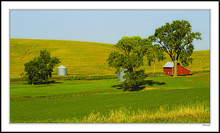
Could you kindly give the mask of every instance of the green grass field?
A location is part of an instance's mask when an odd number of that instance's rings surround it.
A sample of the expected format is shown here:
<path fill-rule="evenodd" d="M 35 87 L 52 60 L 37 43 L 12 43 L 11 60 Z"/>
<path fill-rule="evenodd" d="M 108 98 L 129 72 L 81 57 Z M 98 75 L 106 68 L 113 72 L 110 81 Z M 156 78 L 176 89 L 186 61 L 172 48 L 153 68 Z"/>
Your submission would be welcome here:
<path fill-rule="evenodd" d="M 107 59 L 110 52 L 115 50 L 114 45 L 112 44 L 97 43 L 89 42 L 76 41 L 54 40 L 32 39 L 15 39 L 11 38 L 10 41 L 10 78 L 19 78 L 21 73 L 24 72 L 24 64 L 40 54 L 40 50 L 46 49 L 50 52 L 52 57 L 55 56 L 61 59 L 61 63 L 57 65 L 54 69 L 54 76 L 57 72 L 56 68 L 62 64 L 67 67 L 67 71 L 68 75 L 98 75 L 96 76 L 105 75 L 114 75 L 115 69 L 108 67 Z M 199 71 L 210 70 L 210 50 L 205 50 L 203 51 L 194 51 L 192 58 L 194 57 L 193 64 L 186 67 L 188 69 L 192 71 Z M 167 59 L 162 62 L 156 62 L 155 72 L 162 72 L 163 70 L 162 66 L 168 61 L 170 61 L 170 59 L 167 55 Z M 154 72 L 153 66 L 147 66 L 147 60 L 145 63 L 146 73 Z"/>
<path fill-rule="evenodd" d="M 95 80 L 84 80 L 62 81 L 57 81 L 57 83 L 52 84 L 34 85 L 30 85 L 23 82 L 11 82 L 10 95 L 11 95 L 10 106 L 10 123 L 27 123 L 56 122 L 60 123 L 65 122 L 91 122 L 92 116 L 97 113 L 99 113 L 106 117 L 105 121 L 101 120 L 96 122 L 122 122 L 124 121 L 110 121 L 109 114 L 112 114 L 112 110 L 117 112 L 121 108 L 129 109 L 131 112 L 135 112 L 138 114 L 125 117 L 133 118 L 125 121 L 124 122 L 149 122 L 153 123 L 168 122 L 178 122 L 207 123 L 210 121 L 209 115 L 210 101 L 210 85 L 209 72 L 205 72 L 186 76 L 180 76 L 175 78 L 170 76 L 161 76 L 146 79 L 146 85 L 144 89 L 140 91 L 126 92 L 113 86 L 120 84 L 120 83 L 117 79 Z M 135 119 L 135 116 L 139 117 L 142 116 L 144 111 L 150 112 L 149 117 L 144 117 L 143 121 Z M 189 110 L 184 112 L 191 117 L 185 119 L 183 113 L 179 110 Z M 169 120 L 162 119 L 166 115 L 173 117 Z M 160 108 L 164 108 L 166 111 L 159 114 Z M 199 117 L 200 113 L 205 113 L 205 116 Z M 175 116 L 175 111 L 178 116 L 178 119 L 173 118 Z M 176 109 L 183 106 L 183 109 Z M 138 109 L 143 111 L 138 113 Z M 157 114 L 154 119 L 153 114 Z M 202 108 L 201 112 L 197 111 Z M 190 110 L 192 114 L 189 114 Z M 98 119 L 100 117 L 94 117 Z"/>
<path fill-rule="evenodd" d="M 85 123 L 99 122 L 104 123 L 154 123 L 210 123 L 210 50 L 198 51 L 194 51 L 192 56 L 194 59 L 193 64 L 186 67 L 192 71 L 193 75 L 181 76 L 175 77 L 158 74 L 156 77 L 146 78 L 146 84 L 142 90 L 138 91 L 125 92 L 117 86 L 122 82 L 117 81 L 117 76 L 114 69 L 108 67 L 107 59 L 110 52 L 115 50 L 114 45 L 110 44 L 88 42 L 56 40 L 30 39 L 10 39 L 10 122 L 13 123 L 72 123 L 70 122 Z M 55 56 L 61 59 L 61 63 L 54 68 L 53 77 L 56 82 L 51 84 L 31 85 L 26 83 L 26 81 L 17 80 L 24 71 L 24 64 L 40 54 L 40 50 L 46 49 L 51 53 L 51 57 Z M 56 68 L 61 64 L 67 67 L 68 76 L 60 76 L 56 75 Z M 156 62 L 155 71 L 159 73 L 163 71 L 162 66 L 168 61 L 170 61 L 168 55 L 166 60 L 162 62 Z M 145 62 L 146 74 L 154 72 L 153 66 L 148 66 Z"/>

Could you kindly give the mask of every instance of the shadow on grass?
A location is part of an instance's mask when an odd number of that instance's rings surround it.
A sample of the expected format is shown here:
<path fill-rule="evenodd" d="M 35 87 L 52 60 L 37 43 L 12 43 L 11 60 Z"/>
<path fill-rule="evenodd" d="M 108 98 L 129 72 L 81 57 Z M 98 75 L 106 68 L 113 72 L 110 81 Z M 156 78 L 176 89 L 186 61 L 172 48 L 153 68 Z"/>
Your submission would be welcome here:
<path fill-rule="evenodd" d="M 39 82 L 32 85 L 43 85 L 46 84 L 44 85 L 55 84 L 61 84 L 62 82 L 53 81 L 50 81 L 46 82 Z M 27 84 L 31 85 L 31 83 L 24 83 L 22 84 Z"/>
<path fill-rule="evenodd" d="M 186 76 L 190 76 L 195 74 L 183 74 L 181 75 L 177 75 L 177 77 L 181 77 L 184 76 L 182 77 Z M 175 75 L 168 75 L 172 77 Z"/>
<path fill-rule="evenodd" d="M 142 83 L 145 85 L 153 86 L 154 85 L 165 85 L 167 83 L 163 82 L 159 82 L 151 80 L 146 80 Z"/>
<path fill-rule="evenodd" d="M 190 76 L 194 74 L 184 74 L 182 75 L 177 75 L 180 76 Z"/>
<path fill-rule="evenodd" d="M 129 91 L 138 91 L 142 90 L 147 86 L 160 85 L 164 85 L 167 83 L 163 82 L 159 82 L 151 80 L 144 80 L 146 81 L 142 82 L 140 86 L 132 89 Z M 110 86 L 115 88 L 118 89 L 123 89 L 125 92 L 126 90 L 123 85 L 123 83 L 119 83 L 121 84 Z"/>

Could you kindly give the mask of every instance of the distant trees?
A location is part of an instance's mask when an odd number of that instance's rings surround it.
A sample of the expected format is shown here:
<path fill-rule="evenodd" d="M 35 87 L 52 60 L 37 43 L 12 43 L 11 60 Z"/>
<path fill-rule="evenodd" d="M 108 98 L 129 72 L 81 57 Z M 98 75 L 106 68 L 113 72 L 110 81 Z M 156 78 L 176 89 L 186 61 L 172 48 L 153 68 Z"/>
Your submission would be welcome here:
<path fill-rule="evenodd" d="M 177 20 L 170 23 L 165 23 L 167 24 L 163 26 L 155 30 L 155 31 L 154 35 L 149 37 L 152 41 L 152 42 L 156 42 L 160 44 L 164 50 L 170 57 L 171 59 L 174 63 L 174 76 L 177 76 L 177 61 L 180 60 L 183 65 L 184 66 L 190 65 L 189 64 L 190 62 L 191 64 L 193 59 L 189 57 L 192 55 L 194 49 L 194 45 L 192 43 L 194 39 L 202 39 L 201 37 L 201 33 L 197 32 L 191 32 L 191 26 L 189 22 L 184 20 L 180 21 L 181 20 Z"/>
<path fill-rule="evenodd" d="M 42 50 L 41 52 L 40 50 L 40 56 L 36 57 L 32 60 L 24 64 L 25 68 L 25 71 L 28 78 L 28 82 L 31 84 L 43 83 L 47 83 L 49 78 L 53 77 L 52 76 L 53 68 L 61 61 L 56 57 L 50 57 L 50 53 L 46 50 Z"/>
<path fill-rule="evenodd" d="M 148 39 L 143 39 L 139 36 L 127 37 L 126 36 L 121 38 L 115 46 L 118 50 L 116 51 L 111 52 L 108 59 L 107 60 L 110 68 L 111 67 L 116 68 L 116 73 L 120 72 L 122 68 L 124 71 L 125 69 L 125 74 L 123 78 L 125 78 L 125 81 L 123 81 L 123 86 L 125 90 L 138 90 L 139 88 L 142 84 L 144 80 L 145 75 L 144 72 L 145 71 L 143 67 L 142 67 L 144 63 L 144 58 L 145 56 L 151 60 L 150 56 L 151 57 L 149 53 L 152 52 L 152 42 Z"/>

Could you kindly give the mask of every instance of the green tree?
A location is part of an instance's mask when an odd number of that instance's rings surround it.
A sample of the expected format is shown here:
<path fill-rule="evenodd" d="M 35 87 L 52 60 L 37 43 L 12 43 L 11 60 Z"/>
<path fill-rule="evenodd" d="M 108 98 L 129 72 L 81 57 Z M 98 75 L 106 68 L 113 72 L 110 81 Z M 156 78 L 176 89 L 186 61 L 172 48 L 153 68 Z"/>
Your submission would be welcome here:
<path fill-rule="evenodd" d="M 169 55 L 171 59 L 174 63 L 174 76 L 177 76 L 177 61 L 180 60 L 184 67 L 185 66 L 190 65 L 188 64 L 193 62 L 192 61 L 193 59 L 189 57 L 192 55 L 194 49 L 194 45 L 192 43 L 194 39 L 202 39 L 201 37 L 201 33 L 197 32 L 192 32 L 191 26 L 189 22 L 184 20 L 180 21 L 181 20 L 177 20 L 170 23 L 165 23 L 167 24 L 163 26 L 155 30 L 155 31 L 154 35 L 149 37 L 152 41 L 152 42 L 156 42 L 160 44 L 163 48 L 165 52 Z"/>
<path fill-rule="evenodd" d="M 53 77 L 52 76 L 53 69 L 55 65 L 56 65 L 61 62 L 60 61 L 57 57 L 50 57 L 50 53 L 46 50 L 42 50 L 41 52 L 40 50 L 40 56 L 36 57 L 32 60 L 24 64 L 25 68 L 26 75 L 28 76 L 28 82 L 32 84 L 43 83 L 47 83 L 49 78 Z"/>
<path fill-rule="evenodd" d="M 110 68 L 111 67 L 116 68 L 116 73 L 121 72 L 119 71 L 123 68 L 125 70 L 125 74 L 123 78 L 125 78 L 125 81 L 123 81 L 123 86 L 125 90 L 137 90 L 142 84 L 144 80 L 144 68 L 140 66 L 143 66 L 144 62 L 143 57 L 149 52 L 149 48 L 150 50 L 152 44 L 150 40 L 148 39 L 142 39 L 142 38 L 138 36 L 128 37 L 125 36 L 120 40 L 118 42 L 115 46 L 117 49 L 117 51 L 115 51 L 111 52 L 108 59 L 107 60 Z"/>
<path fill-rule="evenodd" d="M 156 60 L 161 61 L 165 60 L 166 58 L 164 54 L 164 51 L 162 47 L 161 48 L 159 44 L 155 44 L 153 45 L 152 45 L 151 49 L 149 53 L 150 54 L 145 55 L 148 57 L 148 64 L 150 67 L 152 62 L 153 62 L 154 68 L 154 73 L 155 75 Z"/>

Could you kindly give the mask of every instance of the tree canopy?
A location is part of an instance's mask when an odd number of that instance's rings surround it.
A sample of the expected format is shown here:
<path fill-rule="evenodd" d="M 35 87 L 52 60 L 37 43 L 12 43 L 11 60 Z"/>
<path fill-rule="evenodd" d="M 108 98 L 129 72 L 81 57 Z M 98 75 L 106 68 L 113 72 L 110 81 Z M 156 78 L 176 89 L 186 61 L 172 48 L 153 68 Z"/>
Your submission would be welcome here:
<path fill-rule="evenodd" d="M 61 62 L 60 61 L 57 57 L 50 57 L 50 52 L 46 51 L 48 50 L 43 50 L 41 51 L 40 52 L 40 56 L 36 57 L 32 60 L 24 64 L 25 68 L 26 75 L 28 76 L 28 82 L 32 84 L 43 83 L 47 83 L 50 77 L 51 79 L 54 66 Z"/>
<path fill-rule="evenodd" d="M 160 45 L 169 56 L 174 63 L 174 76 L 177 76 L 177 61 L 180 60 L 183 65 L 184 66 L 190 65 L 189 64 L 190 62 L 191 64 L 193 59 L 189 57 L 192 55 L 194 49 L 193 40 L 196 39 L 198 40 L 199 38 L 201 41 L 201 33 L 197 32 L 192 32 L 192 30 L 191 26 L 189 22 L 185 20 L 179 21 L 181 20 L 177 20 L 170 23 L 165 23 L 167 24 L 163 26 L 155 30 L 155 31 L 154 35 L 149 37 L 152 41 L 153 42 L 159 43 Z"/>
<path fill-rule="evenodd" d="M 111 67 L 116 68 L 116 73 L 120 72 L 122 69 L 125 70 L 125 74 L 123 78 L 125 78 L 125 80 L 123 83 L 124 86 L 123 86 L 125 90 L 136 90 L 140 87 L 144 80 L 145 75 L 144 74 L 144 68 L 142 67 L 144 64 L 144 57 L 150 58 L 150 56 L 145 56 L 148 55 L 151 51 L 152 53 L 152 42 L 148 39 L 142 39 L 142 38 L 138 36 L 128 37 L 124 36 L 126 37 L 122 37 L 115 46 L 117 49 L 117 51 L 115 51 L 111 52 L 108 59 L 107 60 L 110 68 Z"/>
<path fill-rule="evenodd" d="M 130 37 L 125 37 L 122 37 L 122 39 L 118 41 L 118 43 L 114 46 L 116 47 L 118 51 L 115 51 L 111 52 L 109 57 L 107 61 L 109 62 L 109 66 L 112 67 L 116 68 L 117 70 L 118 73 L 121 68 L 127 69 L 132 72 L 132 71 L 137 70 L 142 64 L 143 66 L 143 58 L 146 54 L 147 52 L 150 48 L 152 44 L 150 40 L 148 39 L 143 39 L 138 36 Z"/>

